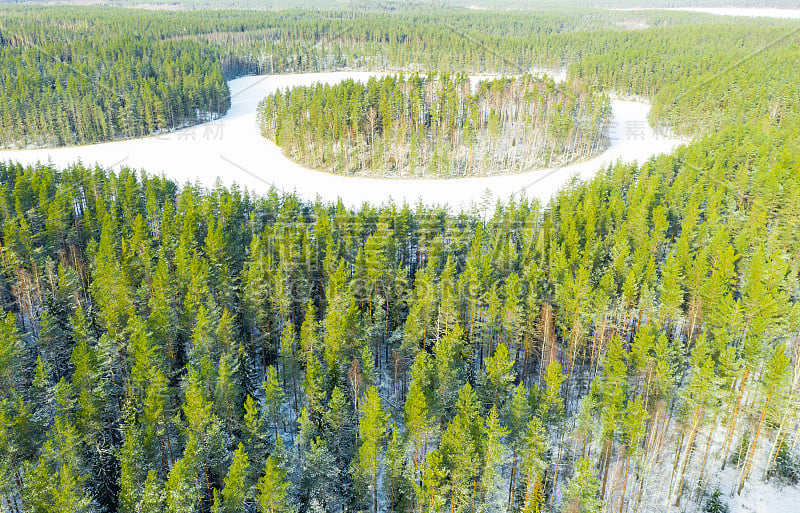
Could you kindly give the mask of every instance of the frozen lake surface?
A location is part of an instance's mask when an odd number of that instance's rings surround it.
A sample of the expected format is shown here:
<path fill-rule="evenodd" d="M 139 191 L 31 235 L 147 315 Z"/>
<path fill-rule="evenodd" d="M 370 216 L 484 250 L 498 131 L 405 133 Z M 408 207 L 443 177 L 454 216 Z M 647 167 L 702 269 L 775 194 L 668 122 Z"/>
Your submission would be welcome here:
<path fill-rule="evenodd" d="M 717 8 L 701 7 L 680 7 L 676 8 L 655 8 L 659 10 L 665 10 L 694 12 L 718 15 L 727 16 L 756 17 L 781 18 L 784 19 L 800 19 L 800 9 L 757 8 L 721 7 Z M 632 11 L 649 9 L 651 8 L 632 8 L 628 9 L 618 9 L 616 10 Z"/>
<path fill-rule="evenodd" d="M 124 166 L 166 176 L 180 183 L 191 182 L 213 187 L 218 180 L 225 185 L 236 183 L 256 193 L 264 193 L 271 187 L 287 192 L 295 192 L 302 198 L 313 200 L 317 197 L 329 201 L 342 200 L 346 206 L 360 206 L 363 202 L 382 203 L 392 200 L 397 203 L 449 204 L 454 207 L 467 207 L 485 200 L 507 199 L 513 195 L 524 195 L 546 201 L 573 177 L 588 179 L 600 169 L 615 162 L 642 162 L 655 155 L 670 152 L 683 142 L 654 134 L 647 122 L 648 104 L 632 101 L 612 100 L 613 116 L 610 147 L 602 154 L 589 160 L 553 169 L 540 169 L 512 175 L 455 179 L 378 179 L 340 176 L 308 169 L 287 159 L 276 145 L 261 136 L 256 119 L 257 104 L 268 94 L 279 88 L 323 82 L 334 83 L 349 78 L 364 80 L 379 73 L 344 72 L 306 74 L 249 76 L 229 82 L 232 98 L 230 111 L 218 120 L 162 135 L 91 145 L 50 149 L 0 150 L 0 161 L 17 161 L 27 164 L 41 162 L 63 167 L 77 162 L 117 170 Z"/>
<path fill-rule="evenodd" d="M 704 8 L 699 7 L 695 8 L 675 8 L 672 10 L 677 10 L 697 12 L 720 15 L 731 16 L 758 17 L 780 18 L 787 19 L 800 19 L 800 9 L 786 9 L 764 8 L 736 8 L 732 7 L 724 8 Z"/>

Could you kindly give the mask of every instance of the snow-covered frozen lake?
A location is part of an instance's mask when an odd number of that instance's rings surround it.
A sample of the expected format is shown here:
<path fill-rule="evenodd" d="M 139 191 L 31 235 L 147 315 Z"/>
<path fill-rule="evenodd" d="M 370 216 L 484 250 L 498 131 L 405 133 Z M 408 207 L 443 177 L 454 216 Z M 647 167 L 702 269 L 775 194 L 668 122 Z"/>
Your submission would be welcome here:
<path fill-rule="evenodd" d="M 678 7 L 676 8 L 657 8 L 660 10 L 685 11 L 727 16 L 756 17 L 762 17 L 788 19 L 800 19 L 800 9 L 757 8 L 739 7 L 721 7 L 717 8 L 701 7 Z M 632 8 L 630 9 L 618 9 L 621 10 L 629 10 L 631 11 L 649 9 L 650 8 Z"/>
<path fill-rule="evenodd" d="M 382 203 L 391 200 L 397 203 L 449 204 L 454 207 L 468 207 L 484 200 L 507 199 L 513 195 L 524 195 L 546 201 L 574 176 L 587 180 L 600 169 L 615 162 L 642 162 L 655 155 L 670 152 L 683 142 L 654 134 L 647 122 L 648 104 L 632 101 L 612 100 L 613 116 L 610 148 L 593 159 L 559 168 L 532 171 L 511 175 L 454 179 L 378 179 L 340 176 L 308 169 L 287 159 L 276 145 L 261 136 L 256 119 L 257 104 L 268 94 L 279 88 L 323 82 L 334 83 L 347 78 L 365 80 L 378 73 L 342 73 L 249 76 L 229 82 L 232 98 L 230 111 L 220 119 L 163 135 L 91 145 L 50 149 L 0 150 L 0 161 L 17 161 L 27 164 L 41 162 L 63 167 L 77 162 L 117 170 L 123 166 L 163 175 L 180 183 L 189 181 L 212 187 L 218 179 L 225 185 L 236 183 L 258 193 L 264 193 L 271 187 L 288 192 L 296 192 L 301 198 L 334 201 L 340 198 L 347 206 L 360 206 L 363 202 Z"/>
<path fill-rule="evenodd" d="M 721 8 L 706 8 L 699 7 L 695 8 L 674 8 L 673 10 L 689 11 L 728 16 L 761 17 L 792 19 L 800 19 L 800 9 L 753 8 L 737 8 L 733 7 Z"/>

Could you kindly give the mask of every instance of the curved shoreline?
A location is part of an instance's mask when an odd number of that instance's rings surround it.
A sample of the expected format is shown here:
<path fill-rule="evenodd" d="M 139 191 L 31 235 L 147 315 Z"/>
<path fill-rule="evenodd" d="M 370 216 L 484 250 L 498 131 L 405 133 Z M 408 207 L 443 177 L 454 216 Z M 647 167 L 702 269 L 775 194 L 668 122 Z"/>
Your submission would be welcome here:
<path fill-rule="evenodd" d="M 117 170 L 123 166 L 163 175 L 180 183 L 195 182 L 212 188 L 218 180 L 224 185 L 236 183 L 253 191 L 265 192 L 271 187 L 287 192 L 295 192 L 304 199 L 342 200 L 345 205 L 355 207 L 365 202 L 380 203 L 391 201 L 402 203 L 448 204 L 453 207 L 469 207 L 488 200 L 506 199 L 515 194 L 546 201 L 574 177 L 585 179 L 592 177 L 599 170 L 616 162 L 642 162 L 654 155 L 668 153 L 684 142 L 655 134 L 646 122 L 650 106 L 641 102 L 613 100 L 611 146 L 594 158 L 561 167 L 498 176 L 437 179 L 391 179 L 342 176 L 308 169 L 288 159 L 274 143 L 261 136 L 256 119 L 257 105 L 263 97 L 276 89 L 319 82 L 333 83 L 348 78 L 363 80 L 381 73 L 361 72 L 335 72 L 286 75 L 267 75 L 244 77 L 229 82 L 232 100 L 230 111 L 219 119 L 173 132 L 144 138 L 65 148 L 18 150 L 0 150 L 0 161 L 17 161 L 27 165 L 46 161 L 62 168 L 78 162 Z"/>
<path fill-rule="evenodd" d="M 627 11 L 662 10 L 667 11 L 690 12 L 722 16 L 743 17 L 758 17 L 782 19 L 800 19 L 800 9 L 759 7 L 642 7 L 640 8 L 629 8 L 611 9 L 609 10 Z"/>

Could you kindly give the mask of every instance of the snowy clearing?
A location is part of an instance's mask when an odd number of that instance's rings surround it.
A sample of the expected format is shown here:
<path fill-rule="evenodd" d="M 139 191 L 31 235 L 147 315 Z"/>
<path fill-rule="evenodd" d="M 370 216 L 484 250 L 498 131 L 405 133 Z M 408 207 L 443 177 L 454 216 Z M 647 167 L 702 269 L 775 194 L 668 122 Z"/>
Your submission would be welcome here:
<path fill-rule="evenodd" d="M 782 18 L 783 19 L 800 19 L 800 9 L 786 9 L 764 8 L 707 8 L 697 7 L 695 8 L 674 8 L 669 10 L 685 11 L 728 16 L 755 17 Z"/>
<path fill-rule="evenodd" d="M 675 439 L 680 435 L 674 424 L 667 435 L 671 443 L 662 451 L 653 454 L 647 463 L 649 470 L 641 513 L 701 513 L 706 497 L 716 489 L 720 491 L 722 500 L 729 508 L 729 513 L 795 513 L 800 502 L 800 487 L 776 483 L 775 481 L 763 481 L 764 465 L 769 456 L 770 444 L 763 443 L 755 458 L 751 474 L 741 494 L 735 493 L 741 474 L 740 466 L 730 461 L 724 470 L 720 470 L 725 434 L 723 430 L 712 431 L 713 437 L 709 440 L 706 433 L 702 434 L 693 453 L 693 461 L 702 463 L 708 441 L 708 460 L 705 468 L 707 483 L 703 488 L 704 498 L 694 495 L 691 484 L 699 482 L 699 470 L 696 465 L 689 468 L 685 477 L 685 494 L 679 507 L 675 507 L 676 494 L 670 492 L 675 484 L 673 452 Z M 624 479 L 624 466 L 618 461 L 609 479 L 609 487 L 613 487 Z"/>
<path fill-rule="evenodd" d="M 230 112 L 217 120 L 162 135 L 91 145 L 50 149 L 0 150 L 0 161 L 18 161 L 24 164 L 41 162 L 63 167 L 78 162 L 118 170 L 120 166 L 160 173 L 180 183 L 195 182 L 212 187 L 218 179 L 224 185 L 236 184 L 262 194 L 273 186 L 280 191 L 293 192 L 306 199 L 341 200 L 348 206 L 360 206 L 363 202 L 382 203 L 391 200 L 397 203 L 449 204 L 454 207 L 470 207 L 487 200 L 506 199 L 513 195 L 524 195 L 546 201 L 573 177 L 588 179 L 601 169 L 615 162 L 643 162 L 652 156 L 670 152 L 683 141 L 657 135 L 651 130 L 647 121 L 649 105 L 633 101 L 612 100 L 611 146 L 602 154 L 589 160 L 554 169 L 541 169 L 513 175 L 456 179 L 379 179 L 346 177 L 308 169 L 287 159 L 276 145 L 262 137 L 257 126 L 256 112 L 259 101 L 276 89 L 319 82 L 334 83 L 348 78 L 364 80 L 381 74 L 365 72 L 249 76 L 229 82 L 232 98 Z M 563 79 L 563 73 L 557 73 L 555 79 Z"/>
<path fill-rule="evenodd" d="M 755 8 L 719 7 L 721 8 L 699 7 L 679 7 L 675 8 L 644 8 L 614 9 L 616 10 L 627 11 L 650 10 L 650 9 L 675 11 L 694 12 L 725 16 L 758 17 L 789 19 L 800 19 L 800 9 Z"/>

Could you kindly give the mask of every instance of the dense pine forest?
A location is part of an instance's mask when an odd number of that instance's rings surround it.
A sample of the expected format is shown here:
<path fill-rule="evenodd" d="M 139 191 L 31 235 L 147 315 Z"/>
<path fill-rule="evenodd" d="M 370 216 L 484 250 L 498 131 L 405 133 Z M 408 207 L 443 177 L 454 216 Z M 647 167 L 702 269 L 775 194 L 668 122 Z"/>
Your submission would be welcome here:
<path fill-rule="evenodd" d="M 513 200 L 485 214 L 409 205 L 365 206 L 357 211 L 272 193 L 262 197 L 235 188 L 207 190 L 125 171 L 117 175 L 94 169 L 3 166 L 1 172 L 3 344 L 0 348 L 2 508 L 12 512 L 89 511 L 528 511 L 648 511 L 652 504 L 719 504 L 758 481 L 797 483 L 800 373 L 799 203 L 798 124 L 737 126 L 641 166 L 618 164 L 588 183 L 570 186 L 548 205 Z M 733 478 L 718 491 L 722 469 Z"/>
<path fill-rule="evenodd" d="M 220 62 L 213 49 L 188 41 L 156 41 L 157 36 L 168 30 L 166 20 L 138 34 L 139 18 L 130 15 L 104 16 L 104 11 L 89 11 L 80 16 L 63 15 L 58 11 L 12 11 L 4 12 L 0 40 L 0 145 L 6 147 L 49 146 L 71 145 L 147 135 L 211 119 L 227 111 L 230 101 Z"/>
<path fill-rule="evenodd" d="M 445 6 L 467 8 L 496 9 L 559 9 L 580 7 L 589 8 L 655 8 L 696 7 L 701 4 L 696 0 L 604 0 L 598 1 L 580 0 L 403 0 L 333 0 L 324 4 L 310 0 L 280 0 L 269 2 L 254 0 L 101 0 L 92 4 L 135 7 L 149 6 L 154 8 L 175 9 L 255 9 L 268 10 L 300 8 L 305 9 L 323 9 L 334 10 L 346 8 L 350 10 L 369 11 L 387 11 L 408 10 L 409 8 L 426 9 Z M 767 3 L 762 0 L 704 0 L 701 5 L 708 7 L 739 7 L 762 8 L 766 6 L 774 8 L 798 8 L 795 0 L 771 0 Z M 17 3 L 48 4 L 47 0 L 1 0 L 0 4 L 7 3 L 13 4 Z M 64 0 L 64 4 L 82 5 L 81 0 Z"/>
<path fill-rule="evenodd" d="M 719 17 L 663 11 L 497 12 L 489 16 L 478 11 L 421 9 L 391 12 L 294 11 L 282 12 L 218 11 L 158 12 L 93 7 L 45 8 L 4 7 L 0 38 L 0 142 L 5 147 L 72 145 L 158 133 L 225 114 L 231 101 L 225 79 L 256 73 L 279 73 L 352 69 L 432 72 L 518 74 L 537 68 L 568 69 L 571 78 L 589 86 L 653 99 L 653 123 L 680 135 L 694 136 L 718 129 L 730 123 L 747 123 L 769 114 L 775 121 L 798 108 L 800 73 L 791 31 L 795 24 L 777 20 L 739 20 L 731 25 Z"/>
<path fill-rule="evenodd" d="M 488 175 L 555 165 L 594 155 L 607 146 L 607 131 L 611 110 L 608 97 L 555 82 L 551 79 L 531 76 L 482 80 L 473 88 L 467 74 L 421 77 L 416 74 L 406 78 L 402 75 L 369 80 L 364 84 L 351 80 L 330 86 L 297 87 L 270 95 L 259 105 L 259 117 L 262 133 L 280 146 L 289 157 L 309 166 L 343 174 L 377 174 L 381 176 L 453 176 Z"/>
<path fill-rule="evenodd" d="M 265 129 L 298 160 L 340 172 L 443 173 L 492 172 L 537 158 L 567 158 L 563 149 L 531 140 L 519 108 L 551 102 L 528 121 L 559 136 L 583 134 L 585 144 L 602 144 L 608 92 L 651 99 L 654 126 L 697 139 L 669 154 L 639 164 L 613 164 L 586 182 L 573 181 L 545 205 L 519 196 L 457 212 L 447 205 L 369 204 L 356 209 L 281 192 L 180 184 L 145 171 L 0 163 L 0 510 L 4 513 L 272 513 L 297 512 L 577 513 L 724 512 L 743 496 L 797 489 L 800 477 L 800 123 L 797 23 L 765 20 L 722 21 L 670 12 L 479 12 L 421 9 L 393 12 L 153 12 L 99 8 L 3 7 L 0 11 L 0 128 L 5 146 L 75 144 L 155 133 L 220 115 L 231 105 L 225 80 L 245 74 L 354 69 L 420 72 L 356 83 L 295 89 L 270 96 L 261 107 Z M 468 154 L 493 140 L 517 141 L 511 164 Z M 524 75 L 531 67 L 568 68 L 567 85 Z M 471 88 L 465 73 L 520 74 Z"/>

